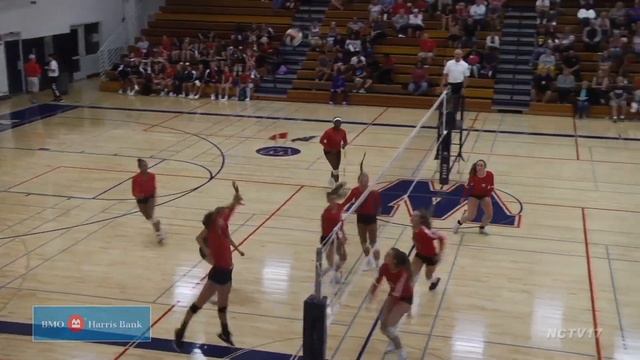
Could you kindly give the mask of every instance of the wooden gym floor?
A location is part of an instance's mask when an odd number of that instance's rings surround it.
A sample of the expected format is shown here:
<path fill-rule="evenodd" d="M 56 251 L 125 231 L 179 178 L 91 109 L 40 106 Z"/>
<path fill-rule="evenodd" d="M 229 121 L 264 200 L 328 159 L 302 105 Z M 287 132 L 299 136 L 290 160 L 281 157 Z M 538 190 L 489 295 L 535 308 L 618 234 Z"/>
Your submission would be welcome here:
<path fill-rule="evenodd" d="M 280 132 L 289 132 L 289 138 L 320 135 L 335 114 L 344 117 L 351 142 L 346 161 L 346 180 L 353 185 L 361 155 L 367 151 L 367 171 L 376 175 L 426 112 L 422 110 L 255 101 L 251 103 L 198 101 L 176 98 L 134 97 L 98 92 L 95 80 L 76 83 L 63 113 L 0 133 L 0 359 L 184 359 L 204 356 L 172 353 L 167 345 L 189 304 L 196 297 L 207 269 L 197 254 L 194 239 L 204 212 L 230 200 L 232 179 L 238 182 L 247 202 L 232 219 L 233 238 L 241 243 L 247 257 L 235 256 L 234 288 L 231 295 L 230 324 L 239 348 L 254 350 L 234 358 L 273 358 L 296 353 L 301 344 L 303 300 L 313 291 L 313 261 L 329 171 L 316 140 L 286 144 L 302 150 L 298 156 L 280 158 L 259 156 L 255 150 L 274 143 L 266 138 Z M 448 248 L 437 273 L 444 279 L 437 290 L 429 293 L 421 276 L 411 317 L 403 319 L 399 331 L 412 359 L 587 359 L 591 358 L 640 359 L 640 196 L 640 124 L 632 122 L 615 124 L 603 119 L 586 120 L 491 113 L 467 113 L 466 126 L 473 128 L 463 150 L 467 159 L 453 177 L 463 180 L 470 163 L 483 157 L 496 175 L 496 187 L 515 196 L 504 201 L 514 210 L 520 200 L 523 210 L 519 227 L 490 226 L 491 236 L 480 236 L 472 227 L 449 237 Z M 153 343 L 122 346 L 86 343 L 34 343 L 22 329 L 32 322 L 32 305 L 151 305 L 153 310 Z M 387 343 L 377 329 L 367 340 L 384 293 L 369 302 L 363 300 L 374 273 L 360 271 L 356 263 L 360 251 L 352 222 L 348 225 L 350 265 L 354 267 L 347 291 L 329 329 L 328 354 L 336 359 L 353 360 L 366 342 L 363 359 L 380 359 Z M 166 245 L 157 246 L 151 227 L 135 210 L 128 179 L 136 170 L 136 157 L 146 157 L 157 174 L 161 205 L 156 210 L 167 234 Z M 208 305 L 193 319 L 186 340 L 201 343 L 203 353 L 220 358 L 229 354 L 216 338 L 219 328 L 215 306 Z M 410 232 L 402 224 L 380 223 L 381 248 L 410 249 Z M 31 106 L 24 96 L 0 102 L 0 115 Z M 600 337 L 567 335 L 571 330 L 601 328 Z M 399 210 L 391 222 L 407 223 L 407 212 Z M 449 229 L 459 212 L 435 224 Z M 433 140 L 433 130 L 423 130 L 425 150 Z M 551 330 L 566 331 L 566 336 L 549 336 Z M 418 163 L 405 163 L 398 166 L 413 169 Z M 12 123 L 5 116 L 0 125 Z"/>

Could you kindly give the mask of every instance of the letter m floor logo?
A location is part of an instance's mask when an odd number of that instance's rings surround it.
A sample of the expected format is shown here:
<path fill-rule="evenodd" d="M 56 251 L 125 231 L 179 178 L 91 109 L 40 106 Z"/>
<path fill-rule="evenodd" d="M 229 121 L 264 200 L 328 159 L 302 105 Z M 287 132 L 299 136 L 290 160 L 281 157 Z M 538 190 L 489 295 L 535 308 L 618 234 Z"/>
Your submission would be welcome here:
<path fill-rule="evenodd" d="M 422 208 L 431 210 L 434 219 L 444 220 L 448 218 L 453 214 L 466 205 L 466 203 L 460 203 L 460 199 L 463 194 L 465 185 L 461 184 L 456 184 L 448 187 L 441 190 L 437 190 L 432 181 L 424 180 L 418 181 L 406 199 L 404 196 L 410 188 L 413 180 L 396 180 L 380 189 L 382 204 L 381 216 L 393 217 L 401 205 L 405 204 L 410 212 Z M 491 224 L 512 227 L 518 227 L 520 222 L 520 215 L 514 214 L 495 191 L 492 197 L 494 215 Z M 478 213 L 474 221 L 480 223 L 483 214 L 482 210 L 478 208 Z"/>

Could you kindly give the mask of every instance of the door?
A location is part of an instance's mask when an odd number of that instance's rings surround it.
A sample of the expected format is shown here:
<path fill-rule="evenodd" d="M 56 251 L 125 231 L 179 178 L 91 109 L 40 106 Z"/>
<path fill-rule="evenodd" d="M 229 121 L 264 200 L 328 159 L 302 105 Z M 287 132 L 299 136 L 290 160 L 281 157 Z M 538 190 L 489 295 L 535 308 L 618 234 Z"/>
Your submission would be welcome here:
<path fill-rule="evenodd" d="M 20 40 L 11 40 L 4 42 L 7 71 L 7 75 L 9 91 L 10 94 L 17 94 L 23 92 L 23 67 L 21 57 L 20 44 Z"/>

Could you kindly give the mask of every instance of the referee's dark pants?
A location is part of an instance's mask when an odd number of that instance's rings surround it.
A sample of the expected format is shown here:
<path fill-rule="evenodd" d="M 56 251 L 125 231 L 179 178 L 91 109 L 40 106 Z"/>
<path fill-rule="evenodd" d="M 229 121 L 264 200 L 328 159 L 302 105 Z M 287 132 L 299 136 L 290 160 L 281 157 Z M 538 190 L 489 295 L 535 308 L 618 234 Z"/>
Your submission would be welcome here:
<path fill-rule="evenodd" d="M 52 92 L 55 100 L 61 99 L 61 95 L 59 91 L 57 86 L 58 76 L 49 76 L 49 80 Z"/>
<path fill-rule="evenodd" d="M 451 90 L 451 94 L 454 95 L 460 95 L 462 91 L 464 82 L 459 82 L 457 83 L 448 83 L 449 86 Z"/>
<path fill-rule="evenodd" d="M 463 82 L 460 82 L 456 83 L 448 83 L 449 86 L 451 91 L 451 100 L 450 98 L 448 109 L 450 109 L 450 111 L 456 112 L 460 109 L 461 103 L 461 99 L 462 91 L 464 84 Z"/>

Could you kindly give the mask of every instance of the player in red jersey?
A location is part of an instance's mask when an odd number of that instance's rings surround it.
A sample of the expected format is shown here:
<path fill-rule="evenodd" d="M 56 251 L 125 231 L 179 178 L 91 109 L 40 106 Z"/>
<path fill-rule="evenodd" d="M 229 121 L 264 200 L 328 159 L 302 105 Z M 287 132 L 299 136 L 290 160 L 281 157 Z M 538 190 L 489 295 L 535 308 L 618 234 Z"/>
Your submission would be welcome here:
<path fill-rule="evenodd" d="M 364 200 L 356 210 L 357 218 L 357 229 L 364 255 L 367 259 L 367 268 L 378 267 L 380 256 L 380 252 L 377 247 L 377 217 L 381 208 L 381 201 L 380 194 L 376 189 L 371 189 Z M 342 204 L 343 208 L 353 202 L 357 202 L 360 197 L 366 192 L 369 187 L 369 177 L 367 173 L 361 171 L 358 180 L 358 186 L 353 188 Z M 373 249 L 373 259 L 370 257 L 371 249 Z"/>
<path fill-rule="evenodd" d="M 413 240 L 416 252 L 411 264 L 413 274 L 417 277 L 423 265 L 426 265 L 425 274 L 427 281 L 430 282 L 429 290 L 431 291 L 436 289 L 440 281 L 440 277 L 433 278 L 434 273 L 443 253 L 445 247 L 446 237 L 444 234 L 432 229 L 429 213 L 425 210 L 418 210 L 413 215 L 411 219 L 413 231 Z M 438 241 L 438 247 L 437 250 L 433 242 Z"/>
<path fill-rule="evenodd" d="M 157 240 L 161 243 L 164 239 L 161 229 L 160 221 L 154 217 L 156 189 L 156 181 L 155 174 L 148 171 L 148 163 L 142 159 L 137 160 L 139 171 L 132 179 L 132 193 L 136 200 L 139 210 L 147 220 L 151 222 L 156 233 Z"/>
<path fill-rule="evenodd" d="M 327 262 L 329 266 L 327 271 L 334 270 L 335 272 L 333 280 L 336 283 L 340 282 L 342 277 L 340 273 L 341 268 L 347 260 L 347 254 L 345 245 L 347 240 L 343 227 L 342 220 L 342 216 L 343 208 L 339 202 L 340 198 L 344 198 L 344 183 L 339 183 L 333 189 L 326 194 L 328 205 L 322 213 L 321 222 L 322 231 L 321 244 L 325 249 Z M 339 227 L 332 241 L 330 237 L 333 231 Z M 338 255 L 339 261 L 336 265 L 335 261 L 335 254 Z"/>
<path fill-rule="evenodd" d="M 234 346 L 228 326 L 227 315 L 228 298 L 231 290 L 233 265 L 231 246 L 243 257 L 244 254 L 231 238 L 229 230 L 229 220 L 236 207 L 242 204 L 242 198 L 234 181 L 234 188 L 236 192 L 231 203 L 226 206 L 217 208 L 204 216 L 203 221 L 207 234 L 208 246 L 206 252 L 212 267 L 208 274 L 208 279 L 195 302 L 189 308 L 180 327 L 175 330 L 175 347 L 181 352 L 184 345 L 183 339 L 188 325 L 191 319 L 206 303 L 211 297 L 217 293 L 217 299 L 218 315 L 222 330 L 217 336 L 227 344 Z"/>
<path fill-rule="evenodd" d="M 342 119 L 338 117 L 333 118 L 333 127 L 326 130 L 320 138 L 320 143 L 323 147 L 324 154 L 332 169 L 330 180 L 330 187 L 332 187 L 339 182 L 339 169 L 341 162 L 341 157 L 342 155 L 341 150 L 345 149 L 348 143 L 347 140 L 347 135 L 345 130 L 341 128 Z"/>
<path fill-rule="evenodd" d="M 385 256 L 383 265 L 380 267 L 378 275 L 371 287 L 370 292 L 371 296 L 375 293 L 383 278 L 387 280 L 390 290 L 380 312 L 381 332 L 390 339 L 391 344 L 385 353 L 398 352 L 400 359 L 408 359 L 397 332 L 397 325 L 404 314 L 408 313 L 411 308 L 413 297 L 413 293 L 412 272 L 409 258 L 407 254 L 396 248 L 391 248 Z"/>
<path fill-rule="evenodd" d="M 494 190 L 494 174 L 490 171 L 486 170 L 487 166 L 485 160 L 478 160 L 473 165 L 470 171 L 468 181 L 461 202 L 463 202 L 468 198 L 467 209 L 461 218 L 453 227 L 453 232 L 457 233 L 461 225 L 468 221 L 472 221 L 476 216 L 479 205 L 484 212 L 479 230 L 481 234 L 488 235 L 485 229 L 493 217 L 492 194 Z"/>

